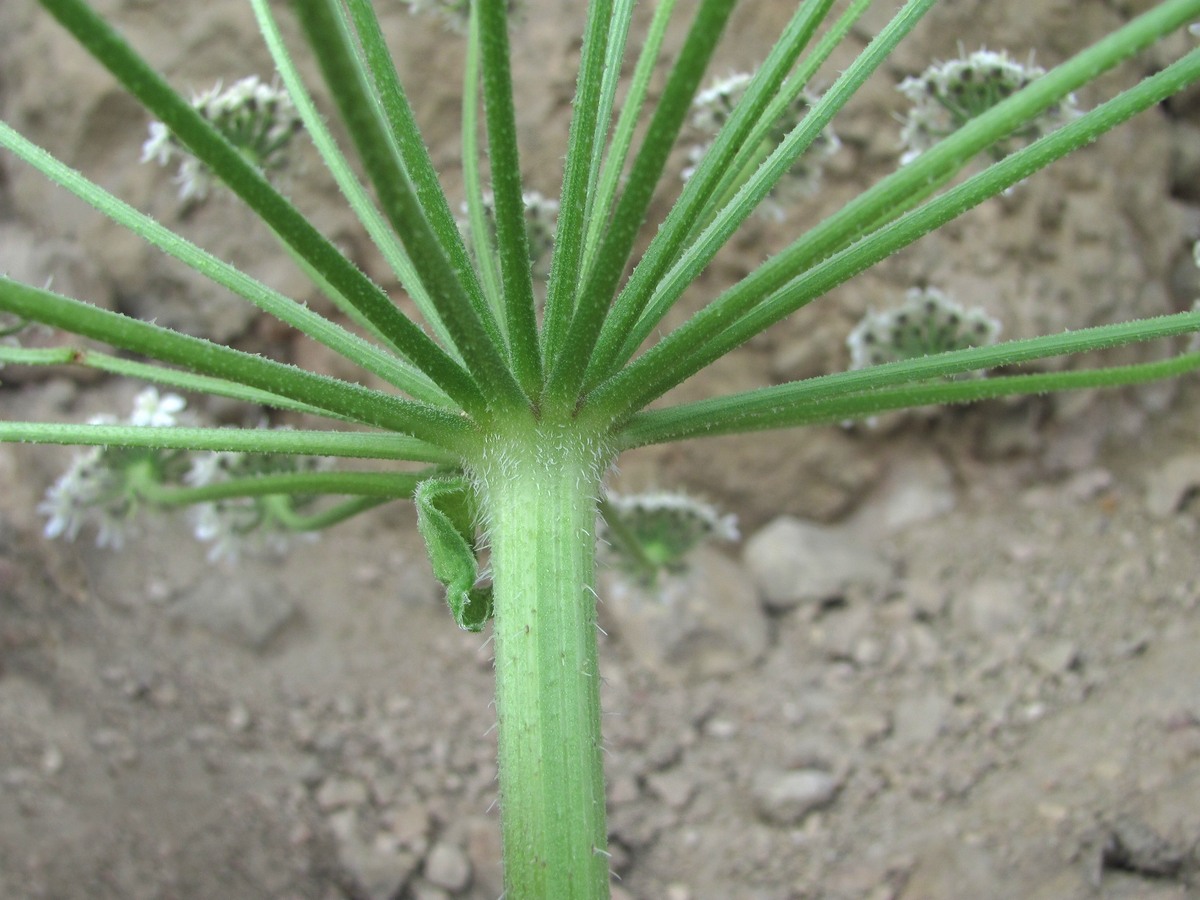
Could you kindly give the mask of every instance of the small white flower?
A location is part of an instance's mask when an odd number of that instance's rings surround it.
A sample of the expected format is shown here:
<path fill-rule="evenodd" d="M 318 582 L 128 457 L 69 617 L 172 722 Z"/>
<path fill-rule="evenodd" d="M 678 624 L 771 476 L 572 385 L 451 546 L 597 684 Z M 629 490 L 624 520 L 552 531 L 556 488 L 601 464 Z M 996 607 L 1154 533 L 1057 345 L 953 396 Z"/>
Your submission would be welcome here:
<path fill-rule="evenodd" d="M 49 518 L 42 533 L 48 538 L 64 537 L 72 542 L 84 526 L 91 524 L 101 527 L 101 536 L 110 543 L 120 540 L 115 534 L 120 530 L 114 523 L 114 517 L 108 507 L 113 504 L 124 506 L 119 478 L 105 465 L 103 448 L 94 447 L 77 454 L 68 469 L 48 490 L 36 510 Z"/>
<path fill-rule="evenodd" d="M 161 166 L 168 165 L 174 150 L 169 130 L 163 122 L 155 121 L 149 125 L 150 137 L 143 143 L 141 162 L 155 161 Z"/>
<path fill-rule="evenodd" d="M 129 424 L 139 426 L 171 427 L 177 424 L 177 416 L 186 406 L 186 401 L 178 395 L 171 393 L 160 395 L 156 388 L 148 387 L 139 392 L 134 401 L 134 408 L 129 419 Z"/>

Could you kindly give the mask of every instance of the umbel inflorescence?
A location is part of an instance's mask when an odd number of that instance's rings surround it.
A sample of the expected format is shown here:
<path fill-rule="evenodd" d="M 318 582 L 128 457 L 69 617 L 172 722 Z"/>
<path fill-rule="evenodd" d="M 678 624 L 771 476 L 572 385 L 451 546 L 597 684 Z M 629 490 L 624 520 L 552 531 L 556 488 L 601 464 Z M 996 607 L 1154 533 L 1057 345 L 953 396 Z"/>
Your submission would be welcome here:
<path fill-rule="evenodd" d="M 993 344 L 999 338 L 1001 323 L 981 308 L 964 308 L 937 288 L 910 288 L 903 303 L 897 307 L 868 313 L 849 335 L 847 342 L 851 355 L 851 369 L 859 369 L 897 361 L 915 359 L 933 354 Z"/>
<path fill-rule="evenodd" d="M 197 540 L 210 544 L 209 560 L 235 560 L 248 550 L 270 547 L 278 551 L 285 549 L 291 536 L 303 530 L 301 513 L 314 499 L 300 495 L 236 496 L 200 499 L 197 490 L 258 476 L 321 471 L 328 468 L 329 459 L 300 455 L 95 446 L 78 452 L 65 472 L 49 488 L 38 510 L 47 517 L 44 535 L 74 540 L 82 531 L 94 531 L 97 545 L 118 549 L 138 530 L 141 513 L 175 508 L 186 503 Z M 190 424 L 184 398 L 149 386 L 136 395 L 131 413 L 123 421 L 108 415 L 93 418 L 92 424 L 117 424 L 161 428 Z"/>
<path fill-rule="evenodd" d="M 901 142 L 905 148 L 900 164 L 907 164 L 958 128 L 1030 84 L 1046 72 L 1031 61 L 1023 64 L 1010 57 L 1007 52 L 981 49 L 968 55 L 931 65 L 920 75 L 904 79 L 897 88 L 913 104 L 902 125 Z M 992 153 L 997 158 L 1058 128 L 1079 114 L 1079 106 L 1073 94 L 1069 94 L 1037 117 L 1028 121 L 1014 134 L 994 146 Z"/>
<path fill-rule="evenodd" d="M 192 106 L 256 167 L 266 173 L 278 171 L 287 164 L 287 147 L 303 125 L 286 90 L 254 75 L 240 79 L 225 89 L 220 83 L 192 98 Z M 154 161 L 164 168 L 178 161 L 175 179 L 179 187 L 180 201 L 187 202 L 205 199 L 212 186 L 212 178 L 206 167 L 190 153 L 162 122 L 151 122 L 149 137 L 142 147 L 142 162 Z"/>
<path fill-rule="evenodd" d="M 703 141 L 688 148 L 689 165 L 681 172 L 684 180 L 690 178 L 711 146 L 711 139 L 731 117 L 737 104 L 743 97 L 753 77 L 752 73 L 735 73 L 712 82 L 709 87 L 696 94 L 690 124 Z M 827 162 L 842 146 L 832 128 L 825 127 L 792 165 L 785 176 L 775 186 L 761 209 L 768 216 L 779 220 L 796 200 L 817 191 Z M 806 90 L 799 93 L 786 107 L 764 137 L 758 152 L 751 157 L 746 175 L 803 120 L 817 100 L 816 95 Z"/>

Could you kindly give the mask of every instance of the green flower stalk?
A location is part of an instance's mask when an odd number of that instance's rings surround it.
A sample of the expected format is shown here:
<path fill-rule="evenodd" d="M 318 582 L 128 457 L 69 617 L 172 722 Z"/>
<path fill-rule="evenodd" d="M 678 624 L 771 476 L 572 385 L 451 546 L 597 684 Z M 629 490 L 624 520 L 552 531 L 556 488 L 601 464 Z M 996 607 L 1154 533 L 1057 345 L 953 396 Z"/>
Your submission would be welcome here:
<path fill-rule="evenodd" d="M 602 478 L 621 452 L 651 444 L 868 418 L 893 410 L 1058 390 L 1123 386 L 1190 373 L 1200 366 L 1194 349 L 1148 363 L 1045 373 L 1021 368 L 1040 359 L 1200 333 L 1200 310 L 992 344 L 990 321 L 927 292 L 911 312 L 922 324 L 879 317 L 857 342 L 891 350 L 846 372 L 681 403 L 670 392 L 707 366 L 856 275 L 1200 79 L 1200 47 L 1165 62 L 1170 37 L 1200 18 L 1200 0 L 1164 0 L 1055 68 L 1006 81 L 1012 62 L 1002 56 L 932 73 L 919 83 L 930 101 L 917 155 L 823 220 L 796 227 L 791 244 L 690 314 L 679 316 L 678 301 L 754 211 L 787 196 L 780 190 L 798 164 L 831 146 L 835 118 L 937 0 L 910 0 L 816 97 L 805 89 L 855 28 L 871 0 L 802 2 L 754 74 L 720 98 L 722 122 L 681 189 L 671 162 L 736 0 L 700 0 L 683 12 L 660 0 L 644 41 L 630 41 L 633 0 L 589 0 L 542 307 L 534 284 L 549 217 L 529 229 L 511 66 L 509 4 L 503 0 L 449 4 L 464 20 L 463 161 L 471 241 L 464 237 L 419 129 L 370 0 L 292 0 L 299 46 L 287 46 L 270 0 L 250 0 L 288 100 L 260 101 L 261 81 L 224 118 L 220 91 L 197 103 L 180 96 L 86 0 L 38 0 L 158 121 L 145 155 L 162 161 L 192 160 L 183 184 L 192 198 L 217 181 L 251 210 L 352 328 L 284 296 L 136 210 L 0 122 L 0 146 L 157 248 L 351 362 L 362 374 L 341 378 L 315 373 L 0 277 L 0 315 L 45 325 L 65 335 L 62 345 L 37 349 L 0 341 L 0 365 L 76 365 L 151 384 L 132 419 L 78 425 L 0 421 L 0 440 L 92 446 L 45 501 L 52 535 L 97 529 L 105 543 L 117 543 L 139 509 L 196 507 L 198 529 L 220 552 L 252 533 L 304 532 L 326 527 L 388 500 L 411 499 L 456 624 L 470 630 L 494 628 L 501 820 L 507 900 L 601 900 L 610 894 L 594 594 L 597 526 L 603 508 L 610 543 L 627 542 L 643 565 L 672 567 L 693 541 L 731 533 L 728 519 L 677 503 L 603 501 Z M 321 233 L 269 179 L 294 125 L 292 110 L 417 313 L 412 316 Z M 325 429 L 213 428 L 180 420 L 183 394 L 217 396 L 326 421 Z M 1072 113 L 1072 94 L 1152 46 L 1154 71 L 1085 112 Z M 336 109 L 318 111 L 291 52 L 310 55 Z M 672 23 L 685 19 L 653 102 L 649 87 Z M 336 113 L 357 159 L 352 163 L 325 123 Z M 660 223 L 650 218 L 664 194 L 678 195 Z M 984 379 L 957 377 L 1002 365 L 1012 374 Z M 337 468 L 342 458 L 373 460 L 367 470 Z M 483 183 L 494 187 L 489 226 Z"/>

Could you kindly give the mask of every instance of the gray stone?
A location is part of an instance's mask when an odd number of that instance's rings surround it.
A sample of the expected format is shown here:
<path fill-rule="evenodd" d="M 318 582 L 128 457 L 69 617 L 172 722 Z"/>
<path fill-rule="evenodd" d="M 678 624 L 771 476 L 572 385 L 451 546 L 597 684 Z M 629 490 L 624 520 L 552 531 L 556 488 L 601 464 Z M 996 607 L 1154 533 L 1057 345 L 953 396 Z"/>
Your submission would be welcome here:
<path fill-rule="evenodd" d="M 412 900 L 449 900 L 450 896 L 448 892 L 441 888 L 428 882 L 418 879 L 410 888 L 410 893 Z"/>
<path fill-rule="evenodd" d="M 694 781 L 683 773 L 677 770 L 671 770 L 664 772 L 652 774 L 647 779 L 648 788 L 669 807 L 679 811 L 688 805 L 695 791 L 696 786 Z"/>
<path fill-rule="evenodd" d="M 424 877 L 434 885 L 452 892 L 461 891 L 469 885 L 471 878 L 471 865 L 466 853 L 457 845 L 446 842 L 438 842 L 432 849 L 426 858 L 424 866 Z"/>
<path fill-rule="evenodd" d="M 942 516 L 955 508 L 957 501 L 953 472 L 939 458 L 929 455 L 902 460 L 890 471 L 884 484 L 876 497 L 864 506 L 854 519 L 856 529 L 868 534 L 888 533 Z"/>
<path fill-rule="evenodd" d="M 814 642 L 829 659 L 850 661 L 860 665 L 875 665 L 882 659 L 883 647 L 873 632 L 875 624 L 872 606 L 858 605 L 843 609 L 837 609 L 822 617 L 819 622 L 813 625 L 811 634 Z"/>
<path fill-rule="evenodd" d="M 420 861 L 416 854 L 396 848 L 391 842 L 377 841 L 369 843 L 363 839 L 358 814 L 352 806 L 335 812 L 326 819 L 326 823 L 336 842 L 338 861 L 357 883 L 359 891 L 371 900 L 390 900 L 399 895 L 411 878 Z"/>
<path fill-rule="evenodd" d="M 323 812 L 327 812 L 348 807 L 358 807 L 367 803 L 368 793 L 366 786 L 359 780 L 346 777 L 333 777 L 326 780 L 318 790 L 315 798 L 318 806 Z"/>
<path fill-rule="evenodd" d="M 490 897 L 498 897 L 504 894 L 502 852 L 500 829 L 495 818 L 484 816 L 476 816 L 467 820 L 465 827 L 465 842 L 472 875 L 472 889 L 477 896 Z"/>
<path fill-rule="evenodd" d="M 892 735 L 897 744 L 904 747 L 925 744 L 935 739 L 944 729 L 951 710 L 950 700 L 938 693 L 930 693 L 920 696 L 903 698 L 897 703 L 893 713 Z"/>
<path fill-rule="evenodd" d="M 1040 670 L 1049 675 L 1061 675 L 1077 667 L 1080 659 L 1079 648 L 1074 642 L 1065 639 L 1056 641 L 1046 646 L 1036 648 L 1030 651 L 1029 658 Z"/>
<path fill-rule="evenodd" d="M 207 630 L 247 649 L 263 650 L 298 613 L 295 604 L 280 592 L 277 586 L 267 586 L 248 578 L 214 577 L 201 582 L 191 589 L 188 594 L 171 608 L 170 615 L 178 621 Z"/>
<path fill-rule="evenodd" d="M 1146 503 L 1149 512 L 1159 518 L 1166 518 L 1181 510 L 1189 497 L 1200 491 L 1200 454 L 1184 454 L 1173 458 L 1161 467 L 1153 470 L 1147 478 Z"/>
<path fill-rule="evenodd" d="M 891 566 L 875 551 L 864 545 L 845 528 L 827 527 L 786 516 L 775 520 L 749 539 L 745 552 L 745 562 L 759 588 L 764 603 L 770 610 L 783 611 L 805 604 L 821 604 L 839 599 L 856 600 L 875 600 L 884 593 L 892 577 Z"/>
<path fill-rule="evenodd" d="M 394 900 L 408 883 L 419 861 L 415 855 L 407 851 L 357 845 L 352 848 L 348 846 L 343 846 L 340 859 L 352 873 L 371 900 Z"/>
<path fill-rule="evenodd" d="M 991 638 L 1003 635 L 1011 636 L 1017 633 L 1029 622 L 1030 604 L 1025 587 L 1015 580 L 992 578 L 985 578 L 969 586 L 961 595 L 954 599 L 954 616 L 957 622 L 982 638 Z"/>
<path fill-rule="evenodd" d="M 771 823 L 783 826 L 794 826 L 811 813 L 828 805 L 834 800 L 841 786 L 831 773 L 818 769 L 801 769 L 790 771 L 763 771 L 755 777 L 752 786 L 752 797 L 760 817 Z"/>
<path fill-rule="evenodd" d="M 602 625 L 643 664 L 649 665 L 668 677 L 702 678 L 728 674 L 746 669 L 761 657 L 768 645 L 767 623 L 759 607 L 753 582 L 747 570 L 714 548 L 700 547 L 688 557 L 688 569 L 681 574 L 660 576 L 657 584 L 647 588 L 612 570 L 601 576 Z"/>

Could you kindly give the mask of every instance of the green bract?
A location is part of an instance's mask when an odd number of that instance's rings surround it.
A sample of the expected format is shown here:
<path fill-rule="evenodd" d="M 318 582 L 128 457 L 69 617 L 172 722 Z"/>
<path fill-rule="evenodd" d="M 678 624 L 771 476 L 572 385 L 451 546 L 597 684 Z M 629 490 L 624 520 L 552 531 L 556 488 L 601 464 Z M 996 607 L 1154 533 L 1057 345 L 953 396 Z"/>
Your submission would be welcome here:
<path fill-rule="evenodd" d="M 434 4 L 467 15 L 462 121 L 468 223 L 461 229 L 423 142 L 369 0 L 294 0 L 290 8 L 337 109 L 318 112 L 285 46 L 269 0 L 250 0 L 290 103 L 371 239 L 420 313 L 417 322 L 309 222 L 269 180 L 275 136 L 249 146 L 168 85 L 86 0 L 39 0 L 162 125 L 152 151 L 176 147 L 257 214 L 317 287 L 355 326 L 345 328 L 207 253 L 66 166 L 0 122 L 0 145 L 156 247 L 363 369 L 361 380 L 320 375 L 0 277 L 0 313 L 117 348 L 111 355 L 71 341 L 49 349 L 22 348 L 0 333 L 0 364 L 82 365 L 184 391 L 211 394 L 328 419 L 328 431 L 204 427 L 159 421 L 65 425 L 0 421 L 0 440 L 147 449 L 134 486 L 101 484 L 105 497 L 171 506 L 268 497 L 272 516 L 294 530 L 328 524 L 387 499 L 416 495 L 420 524 L 460 626 L 481 628 L 494 604 L 500 785 L 507 900 L 605 898 L 609 880 L 596 644 L 595 535 L 604 473 L 620 451 L 649 444 L 866 417 L 894 409 L 1065 389 L 1123 385 L 1182 374 L 1200 366 L 1200 352 L 1146 364 L 1051 373 L 1021 372 L 1020 363 L 1200 331 L 1200 310 L 982 347 L 955 335 L 866 368 L 681 404 L 657 400 L 711 363 L 877 262 L 1200 79 L 1200 49 L 1163 64 L 1163 43 L 1148 76 L 1085 112 L 1063 116 L 1074 92 L 1200 17 L 1200 0 L 1166 0 L 1062 64 L 1012 81 L 1008 57 L 982 58 L 1002 83 L 960 104 L 977 76 L 961 66 L 927 75 L 925 85 L 944 89 L 949 122 L 924 120 L 918 154 L 825 219 L 797 232 L 793 242 L 676 326 L 666 324 L 677 302 L 735 232 L 814 148 L 828 147 L 831 121 L 936 1 L 910 0 L 818 97 L 814 77 L 870 5 L 870 0 L 802 2 L 723 120 L 662 222 L 647 221 L 658 186 L 680 190 L 669 162 L 736 0 L 698 0 L 651 104 L 649 84 L 675 12 L 673 0 L 658 0 L 627 90 L 621 86 L 634 0 L 589 0 L 543 310 L 535 293 L 512 87 L 507 0 Z M 170 486 L 154 463 L 167 450 L 330 456 L 431 463 L 423 472 L 236 467 L 201 485 Z M 660 517 L 643 539 L 643 552 L 668 565 L 685 541 Z M 358 157 L 352 166 L 330 135 L 322 115 L 337 113 Z M 301 516 L 285 502 L 294 496 L 349 498 Z M 987 379 L 946 377 L 1000 366 L 1008 373 Z M 475 553 L 490 547 L 490 596 Z"/>

